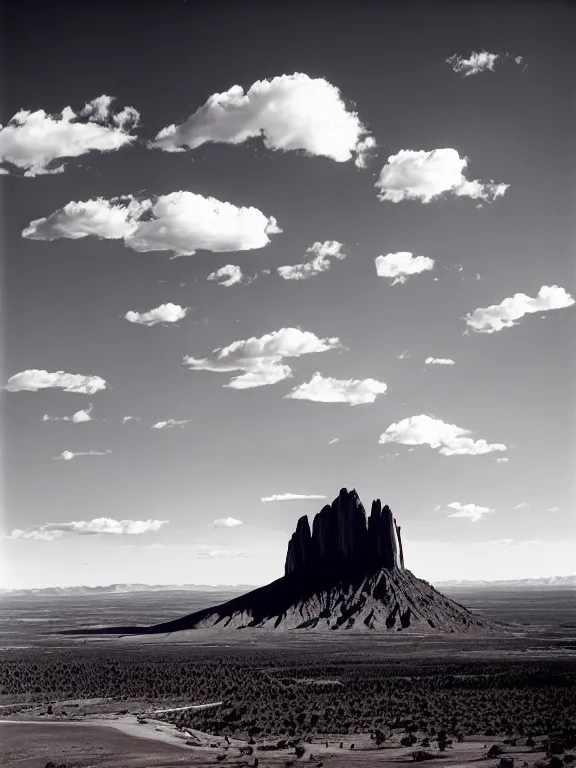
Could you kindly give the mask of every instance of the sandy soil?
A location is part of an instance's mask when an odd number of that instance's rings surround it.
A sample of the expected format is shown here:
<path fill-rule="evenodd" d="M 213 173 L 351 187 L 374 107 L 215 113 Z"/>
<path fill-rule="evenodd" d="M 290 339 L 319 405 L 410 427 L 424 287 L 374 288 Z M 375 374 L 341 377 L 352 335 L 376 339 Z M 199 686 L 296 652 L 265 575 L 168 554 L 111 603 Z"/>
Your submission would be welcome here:
<path fill-rule="evenodd" d="M 48 761 L 65 762 L 77 768 L 144 768 L 155 766 L 170 768 L 183 765 L 190 766 L 190 758 L 181 747 L 151 739 L 137 739 L 112 728 L 81 723 L 36 723 L 0 724 L 0 765 L 17 768 L 44 768 Z"/>
<path fill-rule="evenodd" d="M 262 751 L 255 744 L 252 756 L 241 755 L 241 749 L 246 743 L 232 738 L 228 745 L 224 739 L 191 729 L 181 732 L 172 725 L 152 720 L 140 724 L 134 715 L 85 718 L 80 721 L 31 720 L 4 719 L 0 721 L 3 748 L 0 765 L 22 768 L 43 768 L 48 760 L 74 760 L 74 766 L 91 766 L 133 768 L 152 766 L 199 766 L 212 765 L 220 761 L 229 766 L 252 766 L 257 756 L 260 768 L 286 766 L 292 761 L 337 768 L 352 766 L 359 768 L 413 763 L 411 755 L 415 748 L 392 744 L 376 749 L 368 734 L 332 736 L 327 740 L 302 743 L 306 751 L 302 758 L 296 758 L 293 749 Z M 480 759 L 487 768 L 495 768 L 499 761 L 486 759 L 486 753 L 493 740 L 481 736 L 468 738 L 441 753 L 432 748 L 437 757 L 428 763 L 456 768 L 472 768 Z M 519 767 L 526 763 L 531 768 L 536 760 L 543 758 L 543 752 L 527 751 L 526 747 L 506 747 L 506 753 L 514 757 Z"/>

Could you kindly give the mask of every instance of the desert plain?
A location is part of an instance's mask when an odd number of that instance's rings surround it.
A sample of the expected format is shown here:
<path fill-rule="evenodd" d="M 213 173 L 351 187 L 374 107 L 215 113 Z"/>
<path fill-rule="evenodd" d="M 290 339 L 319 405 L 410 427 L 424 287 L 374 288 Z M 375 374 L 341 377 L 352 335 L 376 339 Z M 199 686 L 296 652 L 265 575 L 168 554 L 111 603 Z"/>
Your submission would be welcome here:
<path fill-rule="evenodd" d="M 160 623 L 231 598 L 233 593 L 180 591 L 58 596 L 3 595 L 0 634 L 0 765 L 22 768 L 97 768 L 128 768 L 223 765 L 240 766 L 394 766 L 424 762 L 439 766 L 478 766 L 510 768 L 560 768 L 576 763 L 576 590 L 547 588 L 505 589 L 486 586 L 476 589 L 442 588 L 446 595 L 508 627 L 499 634 L 458 636 L 410 631 L 381 633 L 292 631 L 278 633 L 260 630 L 194 631 L 147 637 L 72 636 L 59 633 L 72 628 Z"/>

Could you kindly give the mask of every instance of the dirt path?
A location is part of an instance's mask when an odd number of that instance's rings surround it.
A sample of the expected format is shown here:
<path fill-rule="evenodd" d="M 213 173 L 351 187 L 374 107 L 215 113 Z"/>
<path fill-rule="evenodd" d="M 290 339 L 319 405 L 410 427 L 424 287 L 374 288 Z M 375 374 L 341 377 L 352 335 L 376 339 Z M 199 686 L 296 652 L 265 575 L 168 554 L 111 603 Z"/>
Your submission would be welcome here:
<path fill-rule="evenodd" d="M 219 706 L 223 704 L 223 700 L 218 702 L 204 704 L 190 705 L 180 707 L 157 710 L 151 710 L 148 712 L 144 712 L 142 716 L 150 715 L 161 714 L 180 711 L 193 710 L 198 710 L 210 708 Z"/>

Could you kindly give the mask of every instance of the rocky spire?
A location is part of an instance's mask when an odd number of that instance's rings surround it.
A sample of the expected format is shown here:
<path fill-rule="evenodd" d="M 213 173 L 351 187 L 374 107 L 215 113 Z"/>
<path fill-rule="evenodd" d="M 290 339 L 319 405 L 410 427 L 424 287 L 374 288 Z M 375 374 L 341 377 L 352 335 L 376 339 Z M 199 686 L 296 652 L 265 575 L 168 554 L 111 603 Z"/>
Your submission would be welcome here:
<path fill-rule="evenodd" d="M 401 527 L 397 525 L 395 517 L 394 520 L 394 524 L 398 543 L 399 551 L 399 563 L 401 568 L 404 569 L 404 560 L 402 543 L 401 536 Z"/>
<path fill-rule="evenodd" d="M 367 546 L 367 526 L 365 510 L 355 489 L 350 492 L 342 488 L 337 501 L 333 502 L 332 508 L 336 514 L 338 533 L 338 554 L 344 560 L 353 560 L 365 554 Z"/>
<path fill-rule="evenodd" d="M 315 517 L 313 521 L 312 536 L 313 548 L 319 560 L 330 560 L 336 558 L 338 551 L 338 533 L 336 516 L 333 511 L 333 507 L 326 505 Z"/>
<path fill-rule="evenodd" d="M 368 532 L 372 550 L 377 561 L 381 567 L 390 569 L 398 566 L 395 537 L 391 510 L 387 505 L 382 508 L 380 499 L 373 501 L 368 527 Z"/>
<path fill-rule="evenodd" d="M 288 547 L 285 571 L 286 575 L 312 564 L 331 563 L 335 565 L 354 564 L 371 569 L 384 568 L 391 569 L 401 567 L 398 557 L 394 518 L 388 505 L 383 507 L 379 498 L 373 502 L 369 519 L 367 520 L 365 510 L 355 489 L 349 492 L 344 487 L 331 505 L 327 505 L 314 517 L 311 534 L 307 516 L 300 518 Z"/>
<path fill-rule="evenodd" d="M 312 560 L 312 538 L 309 523 L 307 516 L 303 516 L 298 521 L 296 529 L 291 538 L 288 547 L 285 569 L 285 573 L 289 573 L 305 566 Z"/>

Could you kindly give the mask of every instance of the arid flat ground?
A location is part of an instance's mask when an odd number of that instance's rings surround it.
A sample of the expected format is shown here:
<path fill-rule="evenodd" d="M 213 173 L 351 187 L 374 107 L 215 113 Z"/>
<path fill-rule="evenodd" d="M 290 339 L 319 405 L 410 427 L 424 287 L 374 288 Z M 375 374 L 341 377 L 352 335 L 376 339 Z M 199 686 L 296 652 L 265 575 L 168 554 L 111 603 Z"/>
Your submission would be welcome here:
<path fill-rule="evenodd" d="M 139 726 L 134 716 L 109 721 L 98 719 L 88 723 L 2 723 L 2 765 L 24 768 L 43 768 L 49 760 L 76 766 L 100 766 L 104 768 L 136 768 L 184 766 L 211 766 L 220 762 L 228 766 L 253 765 L 255 755 L 262 767 L 295 765 L 302 762 L 336 768 L 347 766 L 396 766 L 414 762 L 412 757 L 413 747 L 404 747 L 399 744 L 400 735 L 384 747 L 377 748 L 367 735 L 331 735 L 328 741 L 316 739 L 302 743 L 304 754 L 298 758 L 293 747 L 264 752 L 255 747 L 252 755 L 242 755 L 241 749 L 246 743 L 234 740 L 230 746 L 225 741 L 200 732 L 194 732 L 205 744 L 194 746 L 185 745 L 187 738 L 175 731 L 174 727 L 152 721 Z M 488 750 L 497 739 L 472 737 L 450 747 L 444 754 L 432 749 L 436 756 L 429 762 L 444 766 L 475 766 L 480 761 L 488 768 L 498 764 L 499 760 L 486 758 Z M 527 763 L 529 768 L 546 756 L 542 747 L 510 746 L 504 751 L 521 765 Z"/>
<path fill-rule="evenodd" d="M 289 766 L 304 763 L 328 767 L 413 764 L 415 751 L 428 752 L 432 765 L 498 767 L 501 757 L 487 757 L 490 746 L 499 745 L 505 757 L 514 757 L 516 768 L 561 768 L 546 751 L 547 742 L 561 742 L 562 751 L 555 758 L 568 767 L 576 750 L 565 736 L 576 727 L 576 593 L 571 590 L 552 591 L 531 590 L 524 594 L 486 591 L 448 595 L 497 619 L 514 622 L 513 630 L 500 636 L 452 637 L 397 633 L 369 636 L 337 631 L 330 635 L 305 632 L 277 634 L 246 630 L 228 634 L 188 632 L 186 637 L 136 639 L 62 637 L 53 631 L 80 626 L 162 621 L 214 603 L 216 596 L 186 593 L 63 598 L 3 599 L 0 642 L 0 765 L 22 768 L 44 768 L 48 762 L 76 768 L 229 765 Z M 373 737 L 379 730 L 385 739 L 378 748 Z"/>

